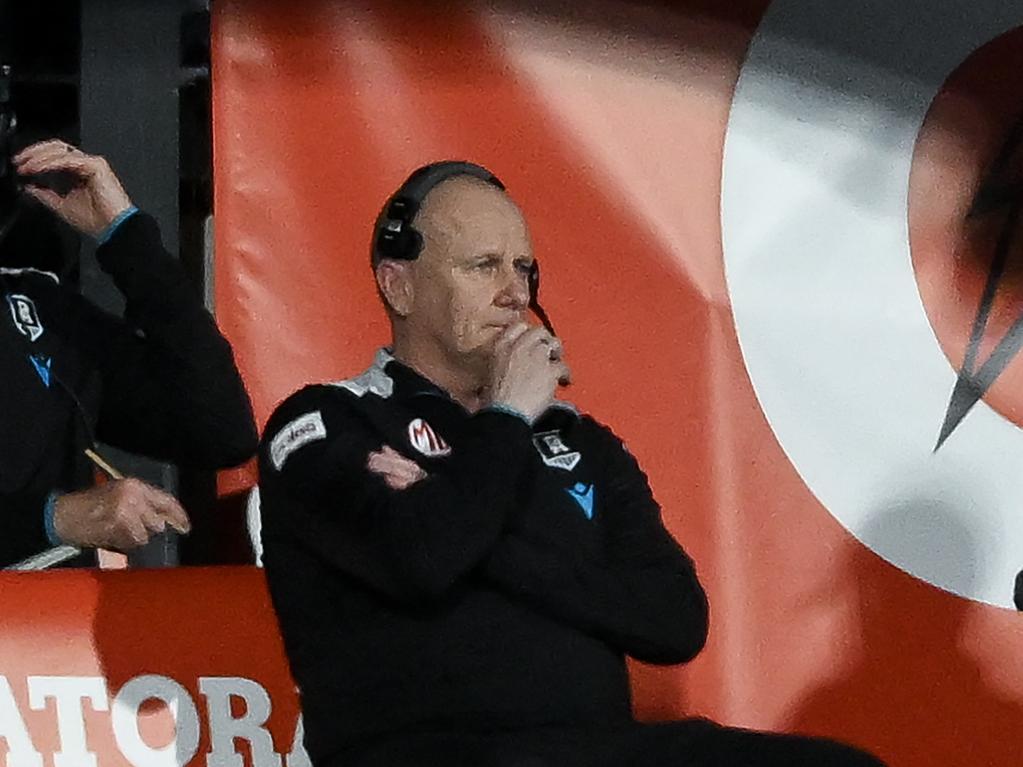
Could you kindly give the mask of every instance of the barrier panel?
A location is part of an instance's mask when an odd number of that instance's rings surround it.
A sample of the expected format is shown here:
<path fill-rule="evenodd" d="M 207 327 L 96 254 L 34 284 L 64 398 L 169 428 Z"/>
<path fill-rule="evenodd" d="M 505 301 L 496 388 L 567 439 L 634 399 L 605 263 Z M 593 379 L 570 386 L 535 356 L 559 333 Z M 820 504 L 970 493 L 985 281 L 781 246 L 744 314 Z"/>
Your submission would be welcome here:
<path fill-rule="evenodd" d="M 301 745 L 299 708 L 260 569 L 233 567 L 127 572 L 62 571 L 28 574 L 0 574 L 0 601 L 5 609 L 0 637 L 0 763 L 10 767 L 171 767 L 185 765 L 276 767 L 308 767 L 309 761 Z"/>

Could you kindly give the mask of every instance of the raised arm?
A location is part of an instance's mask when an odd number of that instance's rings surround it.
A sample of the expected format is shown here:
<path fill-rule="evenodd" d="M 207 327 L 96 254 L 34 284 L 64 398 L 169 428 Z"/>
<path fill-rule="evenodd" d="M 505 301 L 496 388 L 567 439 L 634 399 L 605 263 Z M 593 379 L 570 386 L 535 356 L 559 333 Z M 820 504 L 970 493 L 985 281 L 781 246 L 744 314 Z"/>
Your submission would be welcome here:
<path fill-rule="evenodd" d="M 98 240 L 97 259 L 126 298 L 125 321 L 118 320 L 81 300 L 71 300 L 68 311 L 75 313 L 77 340 L 98 366 L 103 380 L 103 393 L 97 433 L 102 440 L 130 450 L 199 467 L 214 468 L 240 464 L 255 452 L 257 436 L 249 402 L 229 347 L 176 260 L 163 247 L 155 220 L 135 209 L 104 158 L 86 154 L 57 140 L 31 146 L 15 158 L 18 172 L 28 178 L 26 191 L 80 231 Z M 74 185 L 65 195 L 31 184 L 32 175 L 63 172 L 74 179 Z"/>

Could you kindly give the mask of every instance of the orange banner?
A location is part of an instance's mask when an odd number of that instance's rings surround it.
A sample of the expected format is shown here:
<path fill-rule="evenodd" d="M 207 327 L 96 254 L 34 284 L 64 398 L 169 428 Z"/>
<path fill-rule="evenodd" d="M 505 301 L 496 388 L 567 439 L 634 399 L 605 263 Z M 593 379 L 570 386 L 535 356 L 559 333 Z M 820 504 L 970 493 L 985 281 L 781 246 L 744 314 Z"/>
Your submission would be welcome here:
<path fill-rule="evenodd" d="M 298 705 L 261 572 L 253 568 L 194 569 L 97 573 L 84 571 L 0 575 L 5 627 L 0 634 L 0 762 L 7 767 L 42 767 L 46 765 L 117 767 L 176 767 L 187 764 L 240 764 L 244 755 L 252 767 L 310 767 L 302 745 Z"/>
<path fill-rule="evenodd" d="M 364 369 L 388 333 L 368 265 L 371 225 L 384 199 L 415 166 L 442 158 L 470 159 L 494 169 L 526 212 L 544 274 L 543 296 L 573 363 L 572 400 L 622 433 L 649 475 L 670 529 L 694 556 L 711 600 L 711 643 L 693 664 L 677 669 L 634 668 L 637 712 L 645 718 L 705 714 L 728 724 L 830 735 L 869 748 L 897 767 L 1017 765 L 1023 752 L 1023 619 L 1009 608 L 1013 573 L 1023 566 L 1022 437 L 1016 403 L 1014 266 L 1021 249 L 1010 225 L 1023 159 L 1012 129 L 1023 106 L 1016 79 L 1022 13 L 1011 1 L 951 2 L 926 12 L 885 2 L 661 2 L 376 4 L 226 0 L 214 4 L 217 308 L 263 422 L 280 400 L 306 382 L 344 379 Z M 227 490 L 252 482 L 239 475 Z"/>

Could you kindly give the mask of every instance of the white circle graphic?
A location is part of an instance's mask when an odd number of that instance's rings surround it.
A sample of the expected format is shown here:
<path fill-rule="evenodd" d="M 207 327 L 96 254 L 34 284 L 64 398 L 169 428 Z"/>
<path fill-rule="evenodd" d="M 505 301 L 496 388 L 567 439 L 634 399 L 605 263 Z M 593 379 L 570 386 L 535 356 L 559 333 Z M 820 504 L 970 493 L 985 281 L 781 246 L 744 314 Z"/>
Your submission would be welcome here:
<path fill-rule="evenodd" d="M 815 497 L 856 537 L 894 565 L 941 588 L 975 600 L 1009 607 L 1014 575 L 1023 565 L 1023 431 L 980 402 L 938 452 L 933 451 L 956 378 L 926 317 L 911 263 L 908 220 L 909 179 L 915 143 L 931 104 L 950 75 L 978 48 L 1023 24 L 1023 4 L 1016 0 L 953 0 L 930 2 L 776 0 L 767 12 L 752 43 L 738 83 L 726 134 L 721 210 L 726 277 L 742 354 L 759 402 L 783 450 Z"/>

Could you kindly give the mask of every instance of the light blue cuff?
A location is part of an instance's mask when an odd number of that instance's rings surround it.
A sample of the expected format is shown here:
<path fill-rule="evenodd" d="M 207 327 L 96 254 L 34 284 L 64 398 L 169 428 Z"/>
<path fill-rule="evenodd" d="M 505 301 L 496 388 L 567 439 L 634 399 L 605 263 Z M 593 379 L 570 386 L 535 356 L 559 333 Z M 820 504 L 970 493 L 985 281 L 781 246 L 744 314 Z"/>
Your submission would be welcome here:
<path fill-rule="evenodd" d="M 122 223 L 133 215 L 138 212 L 138 207 L 131 206 L 117 216 L 100 234 L 97 238 L 97 245 L 104 245 L 113 235 L 117 229 Z"/>
<path fill-rule="evenodd" d="M 499 404 L 491 404 L 481 409 L 484 411 L 489 410 L 504 413 L 518 418 L 524 421 L 527 425 L 532 426 L 532 422 L 525 414 L 518 410 L 508 406 Z"/>
<path fill-rule="evenodd" d="M 44 507 L 44 524 L 47 537 L 51 545 L 56 546 L 62 545 L 63 541 L 58 537 L 54 525 L 55 508 L 57 499 L 60 495 L 56 492 L 51 492 L 47 497 Z"/>

